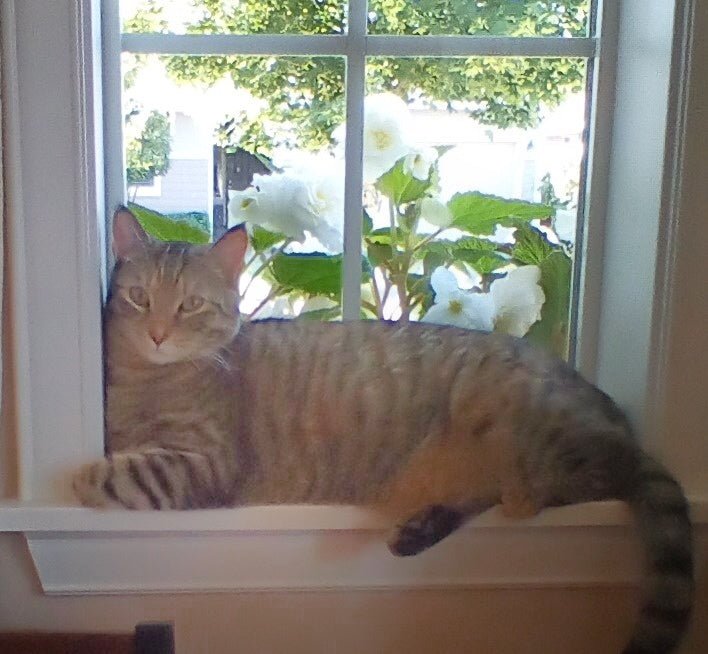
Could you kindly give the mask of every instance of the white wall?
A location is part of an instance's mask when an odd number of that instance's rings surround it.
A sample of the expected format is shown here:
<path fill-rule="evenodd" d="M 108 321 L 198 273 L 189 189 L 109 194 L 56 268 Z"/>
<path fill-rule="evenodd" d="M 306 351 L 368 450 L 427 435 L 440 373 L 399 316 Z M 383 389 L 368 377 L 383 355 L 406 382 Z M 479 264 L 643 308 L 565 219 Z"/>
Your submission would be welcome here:
<path fill-rule="evenodd" d="M 0 538 L 0 576 L 4 588 L 0 596 L 0 629 L 91 630 L 131 631 L 135 623 L 148 620 L 169 620 L 175 623 L 178 654 L 459 654 L 470 651 L 479 654 L 611 654 L 619 651 L 628 636 L 635 615 L 635 591 L 623 588 L 561 589 L 517 589 L 437 590 L 397 592 L 321 592 L 155 595 L 131 597 L 42 597 L 21 536 L 4 534 Z M 705 654 L 708 648 L 708 584 L 703 580 L 696 615 L 701 617 L 680 652 L 684 654 Z"/>

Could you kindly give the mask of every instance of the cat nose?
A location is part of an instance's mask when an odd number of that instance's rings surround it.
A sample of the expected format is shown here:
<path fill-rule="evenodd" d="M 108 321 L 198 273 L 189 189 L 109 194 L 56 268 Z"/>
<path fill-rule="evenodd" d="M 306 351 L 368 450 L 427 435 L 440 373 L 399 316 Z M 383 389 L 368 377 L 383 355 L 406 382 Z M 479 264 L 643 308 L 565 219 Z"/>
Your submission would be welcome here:
<path fill-rule="evenodd" d="M 151 339 L 157 347 L 163 342 L 164 342 L 167 336 L 167 331 L 164 327 L 158 326 L 151 326 L 148 331 Z"/>

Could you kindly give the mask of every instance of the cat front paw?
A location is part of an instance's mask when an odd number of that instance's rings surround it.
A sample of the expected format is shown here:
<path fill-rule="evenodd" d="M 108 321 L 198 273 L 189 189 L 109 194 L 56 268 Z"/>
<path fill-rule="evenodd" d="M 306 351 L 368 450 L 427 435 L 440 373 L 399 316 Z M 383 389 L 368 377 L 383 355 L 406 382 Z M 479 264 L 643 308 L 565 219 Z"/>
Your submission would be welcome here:
<path fill-rule="evenodd" d="M 73 476 L 72 484 L 74 493 L 83 506 L 98 508 L 113 508 L 123 506 L 106 492 L 106 483 L 111 475 L 111 462 L 106 459 L 83 465 Z"/>
<path fill-rule="evenodd" d="M 97 508 L 117 508 L 139 510 L 149 510 L 158 507 L 153 504 L 148 488 L 144 486 L 136 472 L 135 459 L 141 460 L 140 455 L 119 453 L 104 459 L 82 466 L 73 477 L 73 489 L 78 499 L 84 506 Z"/>

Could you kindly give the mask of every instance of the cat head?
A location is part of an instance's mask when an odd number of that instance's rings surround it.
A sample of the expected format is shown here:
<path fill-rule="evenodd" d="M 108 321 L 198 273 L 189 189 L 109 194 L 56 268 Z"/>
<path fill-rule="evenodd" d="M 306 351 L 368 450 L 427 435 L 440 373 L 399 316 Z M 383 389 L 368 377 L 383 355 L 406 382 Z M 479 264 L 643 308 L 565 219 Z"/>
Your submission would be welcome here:
<path fill-rule="evenodd" d="M 163 364 L 211 356 L 232 339 L 238 330 L 239 322 L 237 309 L 238 283 L 248 242 L 245 230 L 241 227 L 232 228 L 211 246 L 195 246 L 183 243 L 162 242 L 149 237 L 131 212 L 120 208 L 113 218 L 113 251 L 117 261 L 112 276 L 106 326 L 109 338 L 115 337 L 134 354 L 150 363 Z"/>

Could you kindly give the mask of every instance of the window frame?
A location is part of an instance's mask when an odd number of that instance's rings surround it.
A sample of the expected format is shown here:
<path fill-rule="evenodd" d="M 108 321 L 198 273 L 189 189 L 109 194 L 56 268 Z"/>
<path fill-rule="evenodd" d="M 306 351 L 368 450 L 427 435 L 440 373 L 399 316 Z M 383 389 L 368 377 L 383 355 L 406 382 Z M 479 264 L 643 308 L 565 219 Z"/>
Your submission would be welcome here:
<path fill-rule="evenodd" d="M 124 537 L 150 531 L 140 517 L 124 513 L 101 517 L 87 509 L 67 509 L 74 503 L 68 479 L 72 469 L 103 454 L 101 303 L 106 264 L 104 222 L 95 218 L 106 214 L 105 188 L 115 188 L 115 159 L 102 154 L 123 147 L 102 125 L 111 119 L 111 105 L 103 102 L 101 82 L 115 84 L 115 72 L 94 54 L 121 46 L 102 34 L 99 0 L 7 1 L 2 4 L 3 60 L 12 77 L 4 81 L 3 100 L 7 107 L 8 160 L 19 162 L 10 169 L 6 191 L 12 219 L 7 226 L 12 378 L 17 406 L 14 434 L 18 444 L 19 503 L 0 508 L 1 529 L 27 531 L 33 554 L 44 562 L 46 575 L 56 574 L 57 548 L 70 553 L 73 533 L 77 538 L 110 532 Z M 676 297 L 677 284 L 692 283 L 681 257 L 696 236 L 686 232 L 683 220 L 693 225 L 695 211 L 688 165 L 706 167 L 684 136 L 684 130 L 705 128 L 705 119 L 686 111 L 706 69 L 705 59 L 691 58 L 692 33 L 708 30 L 708 18 L 691 2 L 628 0 L 621 4 L 604 1 L 606 25 L 617 25 L 617 76 L 613 74 L 615 55 L 611 39 L 599 51 L 609 71 L 595 79 L 599 107 L 609 119 L 605 129 L 592 132 L 590 165 L 595 172 L 586 210 L 593 216 L 583 241 L 588 260 L 581 282 L 583 296 L 579 364 L 584 373 L 615 397 L 647 431 L 646 444 L 668 462 L 694 498 L 695 518 L 708 522 L 706 508 L 708 453 L 698 431 L 674 433 L 666 404 L 673 396 L 666 380 L 676 376 L 676 353 L 684 347 L 675 334 L 683 311 Z M 577 507 L 514 528 L 521 544 L 528 538 L 571 547 L 572 538 L 564 541 L 567 527 L 614 529 L 627 521 L 614 507 Z M 172 516 L 154 516 L 157 532 L 223 533 L 225 519 L 241 534 L 237 510 L 219 514 L 180 516 L 180 528 Z M 295 507 L 274 518 L 287 536 L 310 529 L 354 532 L 372 528 L 372 522 L 346 522 L 323 510 L 315 526 L 295 527 L 304 509 Z M 615 247 L 640 219 L 647 229 L 628 254 Z M 347 212 L 360 215 L 360 186 L 345 197 Z M 355 151 L 347 172 L 361 180 L 361 137 Z M 350 131 L 361 125 L 362 109 L 347 105 Z M 349 223 L 349 247 L 361 247 L 355 219 Z M 65 508 L 28 509 L 27 502 Z M 695 451 L 691 461 L 679 453 L 683 447 Z M 492 518 L 491 529 L 512 527 Z M 685 403 L 695 417 L 704 407 Z M 65 592 L 72 582 L 65 579 L 57 592 Z M 628 315 L 635 331 L 626 338 Z M 42 179 L 41 193 L 29 182 Z M 655 82 L 640 89 L 637 79 Z M 627 152 L 639 153 L 642 160 L 633 160 Z M 503 537 L 488 546 L 503 547 Z M 694 383 L 702 360 L 697 356 Z M 46 206 L 60 207 L 48 216 Z M 114 543 L 103 553 L 110 559 Z M 96 547 L 109 541 L 93 538 Z"/>

